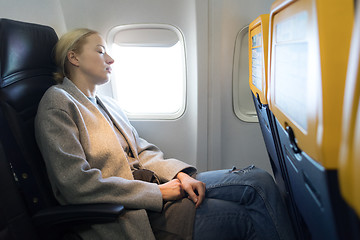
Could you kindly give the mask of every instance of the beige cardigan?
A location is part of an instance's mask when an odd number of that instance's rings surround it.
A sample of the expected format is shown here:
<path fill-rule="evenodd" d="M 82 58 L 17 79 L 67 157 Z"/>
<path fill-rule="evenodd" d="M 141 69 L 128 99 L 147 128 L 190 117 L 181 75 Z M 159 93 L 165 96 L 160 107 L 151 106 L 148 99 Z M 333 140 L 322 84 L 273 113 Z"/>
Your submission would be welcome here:
<path fill-rule="evenodd" d="M 158 212 L 162 211 L 163 203 L 161 192 L 156 184 L 134 180 L 126 155 L 111 125 L 97 108 L 70 80 L 65 78 L 62 84 L 51 87 L 44 95 L 40 103 L 35 121 L 35 129 L 36 139 L 45 161 L 50 181 L 56 198 L 62 204 L 91 203 L 118 203 L 124 205 L 127 210 L 125 214 L 120 217 L 116 223 L 93 225 L 91 229 L 86 229 L 80 232 L 84 239 L 154 239 L 145 209 Z M 157 174 L 161 181 L 165 182 L 174 178 L 178 172 L 188 168 L 195 172 L 195 168 L 185 163 L 175 159 L 164 159 L 163 154 L 158 148 L 139 137 L 136 131 L 131 125 L 126 116 L 113 99 L 104 97 L 98 98 L 98 102 L 105 110 L 117 128 L 126 139 L 136 159 L 140 160 L 140 166 L 153 171 Z"/>

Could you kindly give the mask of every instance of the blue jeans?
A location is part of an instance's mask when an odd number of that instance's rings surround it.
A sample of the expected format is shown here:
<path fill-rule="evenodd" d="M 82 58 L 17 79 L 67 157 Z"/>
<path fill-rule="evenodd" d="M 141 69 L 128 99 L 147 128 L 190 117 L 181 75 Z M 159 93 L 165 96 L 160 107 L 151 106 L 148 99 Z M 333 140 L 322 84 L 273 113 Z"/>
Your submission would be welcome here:
<path fill-rule="evenodd" d="M 208 239 L 256 239 L 263 240 L 267 239 L 271 240 L 280 239 L 286 240 L 295 239 L 295 237 L 288 214 L 278 189 L 270 174 L 253 166 L 238 170 L 222 170 L 199 173 L 196 178 L 206 184 L 206 197 L 203 203 L 196 211 L 193 238 L 195 240 Z"/>

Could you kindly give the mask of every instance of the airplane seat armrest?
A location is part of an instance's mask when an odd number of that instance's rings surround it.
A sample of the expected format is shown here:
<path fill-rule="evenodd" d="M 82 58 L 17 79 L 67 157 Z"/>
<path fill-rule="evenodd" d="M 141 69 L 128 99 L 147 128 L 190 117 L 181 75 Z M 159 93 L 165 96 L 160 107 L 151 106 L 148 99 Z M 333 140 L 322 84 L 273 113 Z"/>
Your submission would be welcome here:
<path fill-rule="evenodd" d="M 52 208 L 44 209 L 40 211 L 33 216 L 33 221 L 35 225 L 40 228 L 47 228 L 52 227 L 73 225 L 80 224 L 90 224 L 112 222 L 116 220 L 125 210 L 123 205 L 115 204 L 103 203 L 98 204 L 79 204 L 71 205 L 57 206 Z"/>

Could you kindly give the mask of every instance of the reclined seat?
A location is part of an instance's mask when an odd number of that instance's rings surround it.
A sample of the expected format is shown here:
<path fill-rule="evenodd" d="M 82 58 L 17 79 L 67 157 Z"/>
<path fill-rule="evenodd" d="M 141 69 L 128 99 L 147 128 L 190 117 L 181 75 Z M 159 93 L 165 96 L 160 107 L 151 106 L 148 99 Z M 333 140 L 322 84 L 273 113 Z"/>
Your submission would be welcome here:
<path fill-rule="evenodd" d="M 45 165 L 35 140 L 34 131 L 34 120 L 39 102 L 46 90 L 55 83 L 52 76 L 56 68 L 52 58 L 53 48 L 59 38 L 51 27 L 5 19 L 0 19 L 0 141 L 3 147 L 3 153 L 1 159 L 1 164 L 5 164 L 12 173 L 15 181 L 21 194 L 17 195 L 22 197 L 21 201 L 25 202 L 27 212 L 42 236 L 48 227 L 59 227 L 60 225 L 78 223 L 93 223 L 114 221 L 123 210 L 123 205 L 103 204 L 60 206 L 53 195 L 47 175 Z M 45 234 L 45 238 L 50 238 Z"/>

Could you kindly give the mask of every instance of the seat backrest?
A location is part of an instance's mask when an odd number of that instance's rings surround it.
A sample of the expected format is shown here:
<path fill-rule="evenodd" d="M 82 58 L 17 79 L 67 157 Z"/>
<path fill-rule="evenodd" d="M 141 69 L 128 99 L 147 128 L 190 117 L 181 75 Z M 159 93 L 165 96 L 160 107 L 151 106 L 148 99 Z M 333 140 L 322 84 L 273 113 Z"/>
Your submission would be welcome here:
<path fill-rule="evenodd" d="M 359 220 L 360 218 L 360 147 L 359 149 L 360 143 L 360 4 L 357 4 L 355 22 L 353 29 L 350 53 L 348 64 L 347 76 L 346 81 L 344 98 L 341 146 L 339 168 L 340 185 L 342 194 L 351 207 L 355 210 Z"/>
<path fill-rule="evenodd" d="M 347 222 L 347 207 L 340 194 L 338 178 L 338 159 L 342 106 L 350 41 L 353 23 L 354 1 L 350 0 L 341 1 L 333 0 L 278 0 L 273 3 L 270 11 L 269 68 L 269 107 L 275 118 L 278 139 L 294 201 L 310 233 L 311 239 L 350 239 Z"/>
<path fill-rule="evenodd" d="M 51 27 L 5 19 L 0 19 L 0 130 L 0 140 L 4 146 L 4 153 L 7 158 L 22 192 L 26 200 L 28 208 L 32 214 L 45 207 L 57 204 L 53 197 L 43 161 L 35 140 L 34 131 L 34 120 L 39 102 L 44 93 L 54 82 L 52 75 L 56 68 L 52 56 L 53 49 L 58 39 L 57 35 Z"/>
<path fill-rule="evenodd" d="M 273 113 L 270 111 L 267 98 L 269 89 L 268 78 L 268 48 L 269 26 L 269 14 L 263 14 L 256 18 L 249 26 L 249 84 L 251 91 L 260 126 L 271 165 L 276 182 L 288 209 L 295 231 L 298 236 L 302 236 L 304 234 L 303 227 L 298 225 L 301 223 L 296 207 L 292 201 L 290 192 L 292 190 L 289 186 L 287 174 L 286 170 L 284 168 L 283 157 L 280 151 L 274 121 Z"/>
<path fill-rule="evenodd" d="M 254 102 L 255 109 L 256 109 L 259 122 L 269 156 L 274 175 L 277 182 L 282 182 L 282 175 L 275 143 L 273 136 L 273 132 L 270 113 L 269 113 L 267 97 L 268 86 L 267 81 L 267 71 L 268 49 L 269 14 L 263 14 L 256 18 L 249 26 L 249 84 Z M 280 186 L 280 190 L 287 191 Z"/>
<path fill-rule="evenodd" d="M 264 105 L 268 105 L 267 96 L 268 87 L 267 80 L 267 73 L 268 51 L 268 41 L 269 19 L 269 14 L 264 14 L 259 16 L 249 24 L 249 85 L 252 92 L 259 100 L 260 103 Z"/>

